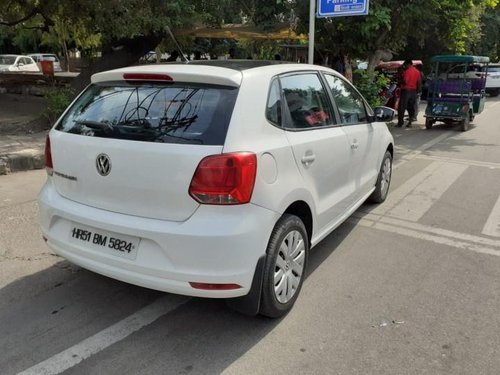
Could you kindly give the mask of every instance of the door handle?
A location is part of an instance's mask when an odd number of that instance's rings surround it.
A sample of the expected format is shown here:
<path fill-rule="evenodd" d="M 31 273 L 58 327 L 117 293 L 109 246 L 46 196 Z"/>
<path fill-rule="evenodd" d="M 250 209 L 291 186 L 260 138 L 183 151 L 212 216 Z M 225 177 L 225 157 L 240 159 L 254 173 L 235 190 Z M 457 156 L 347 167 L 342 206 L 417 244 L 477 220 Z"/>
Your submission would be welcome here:
<path fill-rule="evenodd" d="M 309 155 L 305 155 L 301 158 L 301 162 L 305 165 L 307 166 L 308 165 L 315 161 L 315 155 L 313 154 L 307 154 Z"/>
<path fill-rule="evenodd" d="M 359 146 L 360 145 L 356 142 L 358 141 L 354 141 L 351 145 L 351 149 L 354 150 L 358 148 Z"/>

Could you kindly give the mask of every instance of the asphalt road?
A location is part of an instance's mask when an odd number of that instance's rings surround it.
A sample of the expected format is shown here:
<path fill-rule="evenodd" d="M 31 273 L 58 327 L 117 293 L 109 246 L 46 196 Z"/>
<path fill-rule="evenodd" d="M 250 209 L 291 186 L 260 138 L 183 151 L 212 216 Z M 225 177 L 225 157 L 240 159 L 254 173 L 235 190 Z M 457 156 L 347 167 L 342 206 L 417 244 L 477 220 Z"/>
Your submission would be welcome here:
<path fill-rule="evenodd" d="M 442 125 L 431 129 L 394 129 L 397 151 L 390 195 L 383 205 L 364 205 L 345 223 L 313 250 L 310 257 L 310 271 L 293 311 L 281 320 L 242 316 L 226 308 L 224 302 L 171 295 L 129 285 L 83 270 L 51 254 L 41 238 L 37 225 L 36 194 L 46 178 L 43 171 L 22 172 L 0 177 L 0 374 L 132 374 L 499 374 L 500 367 L 500 99 L 491 98 L 468 132 L 463 133 L 452 127 Z"/>

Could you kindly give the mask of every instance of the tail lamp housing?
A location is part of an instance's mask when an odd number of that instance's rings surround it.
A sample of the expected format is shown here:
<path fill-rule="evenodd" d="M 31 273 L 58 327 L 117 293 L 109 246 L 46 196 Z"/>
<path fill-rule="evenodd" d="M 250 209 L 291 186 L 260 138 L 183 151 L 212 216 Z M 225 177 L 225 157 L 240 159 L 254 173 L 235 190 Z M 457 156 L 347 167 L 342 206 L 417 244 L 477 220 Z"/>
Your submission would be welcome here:
<path fill-rule="evenodd" d="M 255 154 L 248 152 L 240 152 L 208 156 L 200 162 L 195 172 L 190 185 L 189 194 L 198 202 L 202 204 L 223 205 L 233 205 L 244 204 L 250 202 L 255 182 L 257 166 L 257 160 Z"/>
<path fill-rule="evenodd" d="M 46 171 L 49 176 L 53 176 L 53 163 L 52 159 L 51 148 L 50 138 L 47 134 L 45 145 L 45 149 L 44 153 L 45 159 L 45 165 Z"/>

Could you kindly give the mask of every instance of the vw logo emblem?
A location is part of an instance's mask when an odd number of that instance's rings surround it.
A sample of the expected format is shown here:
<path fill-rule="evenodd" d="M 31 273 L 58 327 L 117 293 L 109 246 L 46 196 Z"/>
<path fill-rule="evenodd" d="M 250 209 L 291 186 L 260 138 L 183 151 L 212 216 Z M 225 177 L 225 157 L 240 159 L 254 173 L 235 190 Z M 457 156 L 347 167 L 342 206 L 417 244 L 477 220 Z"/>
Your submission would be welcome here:
<path fill-rule="evenodd" d="M 111 162 L 109 156 L 105 154 L 99 154 L 96 159 L 96 168 L 98 172 L 101 176 L 106 176 L 110 173 L 111 169 Z"/>

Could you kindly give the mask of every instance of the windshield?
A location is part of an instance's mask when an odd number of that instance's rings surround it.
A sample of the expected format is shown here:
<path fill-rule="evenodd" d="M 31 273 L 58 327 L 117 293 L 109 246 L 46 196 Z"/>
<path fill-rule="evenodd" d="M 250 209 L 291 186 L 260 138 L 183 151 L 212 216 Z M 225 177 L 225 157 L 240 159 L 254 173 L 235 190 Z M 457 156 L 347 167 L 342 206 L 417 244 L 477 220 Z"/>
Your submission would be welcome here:
<path fill-rule="evenodd" d="M 197 85 L 177 83 L 166 85 L 130 85 L 126 83 L 110 84 L 111 83 L 91 85 L 72 107 L 57 126 L 57 130 L 80 135 L 153 142 L 222 145 L 225 139 L 227 129 L 234 105 L 237 89 L 218 86 Z"/>
<path fill-rule="evenodd" d="M 0 65 L 11 65 L 15 63 L 16 57 L 14 56 L 1 56 L 0 54 Z"/>

